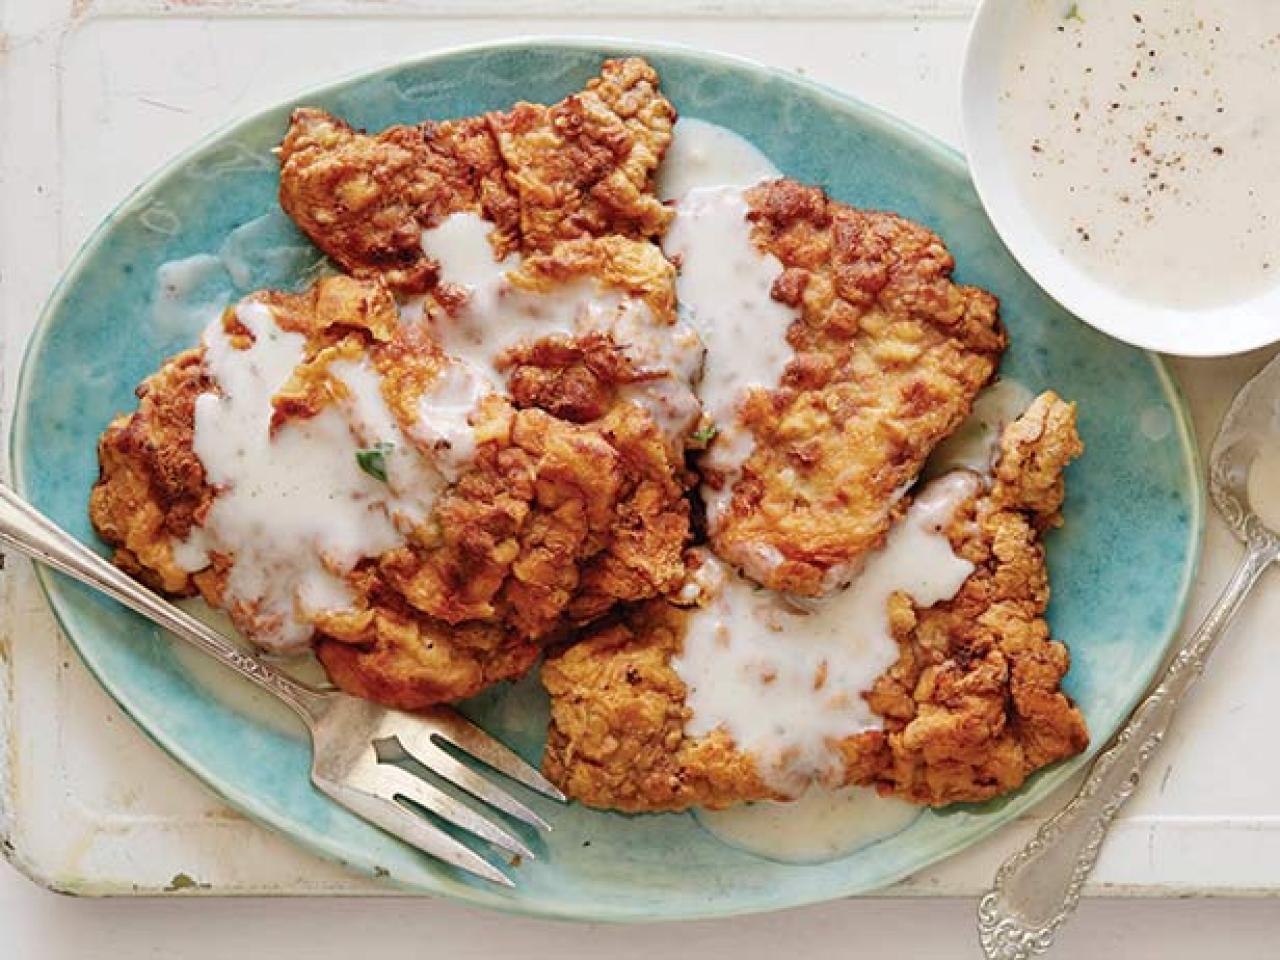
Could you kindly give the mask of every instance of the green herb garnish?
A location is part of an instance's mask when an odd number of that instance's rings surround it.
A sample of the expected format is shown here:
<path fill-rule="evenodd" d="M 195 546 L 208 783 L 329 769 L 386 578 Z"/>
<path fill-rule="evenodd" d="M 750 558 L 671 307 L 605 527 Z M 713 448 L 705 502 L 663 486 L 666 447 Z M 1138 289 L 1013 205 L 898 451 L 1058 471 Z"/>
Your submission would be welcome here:
<path fill-rule="evenodd" d="M 1073 2 L 1062 19 L 1067 20 L 1073 20 L 1084 24 L 1084 19 L 1079 10 L 1079 6 L 1077 2 Z"/>
<path fill-rule="evenodd" d="M 705 444 L 710 442 L 718 433 L 718 428 L 714 423 L 708 426 L 694 432 L 690 436 L 691 440 L 698 444 Z"/>
<path fill-rule="evenodd" d="M 356 451 L 355 455 L 357 463 L 361 470 L 370 476 L 384 483 L 388 482 L 388 476 L 386 466 L 386 457 L 394 448 L 394 443 L 382 441 L 369 448 L 363 448 Z"/>

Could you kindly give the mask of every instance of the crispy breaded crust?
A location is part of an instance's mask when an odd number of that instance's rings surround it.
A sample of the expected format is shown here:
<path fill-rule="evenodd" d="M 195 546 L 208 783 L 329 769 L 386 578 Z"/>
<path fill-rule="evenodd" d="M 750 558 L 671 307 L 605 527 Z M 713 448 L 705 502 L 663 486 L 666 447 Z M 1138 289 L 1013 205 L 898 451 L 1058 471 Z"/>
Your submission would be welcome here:
<path fill-rule="evenodd" d="M 483 402 L 473 422 L 477 446 L 474 461 L 437 502 L 433 516 L 410 535 L 405 544 L 361 565 L 347 578 L 357 601 L 349 612 L 315 618 L 320 657 L 343 688 L 405 709 L 462 698 L 528 669 L 547 638 L 616 604 L 661 595 L 683 580 L 681 556 L 689 531 L 684 462 L 646 412 L 632 403 L 612 403 L 592 422 L 572 423 L 534 407 L 520 410 L 495 393 Z M 176 356 L 142 386 L 140 410 L 115 422 L 100 441 L 101 476 L 91 498 L 91 518 L 102 537 L 117 548 L 117 562 L 169 594 L 201 591 L 210 603 L 225 606 L 224 590 L 231 558 L 214 556 L 211 566 L 190 576 L 175 564 L 173 550 L 213 497 L 193 449 L 195 397 L 213 388 L 202 372 L 201 348 Z M 406 433 L 412 435 L 418 399 L 448 361 L 422 325 L 401 325 L 395 303 L 383 285 L 335 275 L 300 294 L 264 293 L 254 298 L 270 306 L 279 326 L 307 336 L 306 359 L 274 399 L 274 424 L 309 417 L 342 396 L 345 388 L 327 372 L 331 362 L 368 356 L 381 375 L 384 399 Z M 251 336 L 228 310 L 223 328 L 248 343 Z"/>
<path fill-rule="evenodd" d="M 497 682 L 522 676 L 541 655 L 541 645 L 497 624 L 473 622 L 453 625 L 420 614 L 387 592 L 376 593 L 372 604 L 374 615 L 357 642 L 335 639 L 321 632 L 316 639 L 315 652 L 333 683 L 349 694 L 409 711 L 473 695 Z"/>
<path fill-rule="evenodd" d="M 373 137 L 359 132 L 340 119 L 314 107 L 295 110 L 280 150 L 281 176 L 279 199 L 282 208 L 320 249 L 356 278 L 382 278 L 393 289 L 411 294 L 426 291 L 437 281 L 437 265 L 421 251 L 422 228 L 454 212 L 480 212 L 496 225 L 491 239 L 499 256 L 515 248 L 518 242 L 518 201 L 503 182 L 504 165 L 485 117 L 390 128 Z"/>
<path fill-rule="evenodd" d="M 658 166 L 670 142 L 677 113 L 659 90 L 659 77 L 652 67 L 639 57 L 605 61 L 599 77 L 590 81 L 584 90 L 551 107 L 522 103 L 506 113 L 488 115 L 507 169 L 506 182 L 519 198 L 521 243 L 527 251 L 547 250 L 559 240 L 613 234 L 641 238 L 659 237 L 674 214 L 655 197 L 653 187 Z"/>
<path fill-rule="evenodd" d="M 1059 688 L 1070 662 L 1065 646 L 1050 639 L 1044 617 L 1049 591 L 1039 532 L 1056 521 L 1061 503 L 1061 471 L 1081 450 L 1071 406 L 1047 392 L 1004 432 L 995 485 L 960 509 L 947 531 L 955 550 L 976 567 L 954 599 L 918 610 L 903 596 L 894 597 L 889 614 L 902 656 L 867 695 L 870 706 L 884 718 L 884 729 L 842 741 L 846 783 L 865 784 L 916 803 L 934 805 L 983 800 L 1016 788 L 1036 769 L 1085 749 L 1089 739 L 1081 714 Z M 776 796 L 762 780 L 750 756 L 737 751 L 722 730 L 705 739 L 685 736 L 685 686 L 670 663 L 680 644 L 686 612 L 664 601 L 652 601 L 546 660 L 541 674 L 552 699 L 552 719 L 544 761 L 546 774 L 571 796 L 591 806 L 636 811 L 680 810 L 692 806 L 718 807 Z"/>
<path fill-rule="evenodd" d="M 1066 646 L 1051 640 L 1044 615 L 1050 598 L 1041 532 L 1060 521 L 1064 467 L 1084 450 L 1075 431 L 1074 406 L 1047 392 L 1004 431 L 993 490 L 957 515 L 947 533 L 958 553 L 977 567 L 954 599 L 923 611 L 893 610 L 895 633 L 903 651 L 900 659 L 869 694 L 869 704 L 886 719 L 884 734 L 869 734 L 858 747 L 864 768 L 853 779 L 915 802 L 934 805 L 983 800 L 1015 789 L 1036 769 L 1084 750 L 1089 740 L 1082 714 L 1059 689 L 1070 663 Z"/>
<path fill-rule="evenodd" d="M 176 355 L 138 387 L 139 408 L 134 414 L 115 418 L 99 440 L 100 477 L 90 496 L 89 511 L 92 523 L 104 540 L 115 547 L 114 562 L 151 588 L 182 597 L 196 592 L 190 577 L 173 559 L 172 542 L 185 538 L 212 496 L 205 484 L 204 469 L 192 450 L 195 397 L 211 388 L 202 368 L 202 350 L 195 349 Z"/>
<path fill-rule="evenodd" d="M 645 239 L 662 233 L 672 213 L 653 196 L 653 179 L 670 140 L 676 112 L 658 90 L 658 76 L 642 59 L 609 60 L 586 88 L 551 107 L 522 103 L 505 113 L 393 128 L 367 136 L 322 110 L 306 108 L 295 111 L 279 152 L 281 167 L 280 204 L 314 243 L 353 276 L 382 278 L 394 291 L 424 293 L 438 281 L 438 266 L 421 251 L 421 231 L 455 212 L 479 212 L 496 225 L 490 239 L 499 258 L 513 251 L 547 252 L 560 240 L 615 235 Z"/>
<path fill-rule="evenodd" d="M 718 808 L 773 795 L 760 779 L 750 756 L 734 750 L 731 738 L 719 731 L 703 739 L 684 736 L 686 687 L 669 662 L 680 646 L 686 611 L 668 603 L 656 600 L 631 611 L 623 621 L 597 630 L 580 642 L 549 655 L 540 674 L 551 699 L 551 719 L 543 761 L 544 773 L 569 796 L 589 806 L 633 812 L 680 810 L 693 806 Z"/>
<path fill-rule="evenodd" d="M 646 379 L 651 373 L 637 366 L 628 358 L 625 347 L 606 333 L 547 337 L 513 346 L 497 362 L 506 375 L 513 402 L 520 408 L 537 407 L 573 422 L 587 422 L 598 418 L 619 401 L 618 389 Z M 657 324 L 673 327 L 676 323 L 675 270 L 656 245 L 610 236 L 560 242 L 551 251 L 525 257 L 517 270 L 508 275 L 513 285 L 525 291 L 544 292 L 588 277 L 643 299 Z"/>
<path fill-rule="evenodd" d="M 634 811 L 718 807 L 779 796 L 725 731 L 688 738 L 684 684 L 672 666 L 689 612 L 666 600 L 684 584 L 691 517 L 683 441 L 628 397 L 655 375 L 609 335 L 597 332 L 518 344 L 497 360 L 511 395 L 484 398 L 472 416 L 476 452 L 401 546 L 360 562 L 347 578 L 353 605 L 313 617 L 316 653 L 334 681 L 349 693 L 409 710 L 460 699 L 529 670 L 548 644 L 558 644 L 541 672 L 553 709 L 543 766 L 568 793 L 588 805 Z M 636 58 L 607 62 L 585 89 L 550 107 L 521 103 L 506 112 L 363 133 L 320 109 L 297 110 L 281 146 L 280 206 L 350 277 L 327 278 L 301 294 L 257 293 L 283 327 L 308 337 L 307 357 L 275 398 L 275 426 L 313 416 L 347 390 L 330 365 L 365 358 L 377 369 L 386 405 L 412 442 L 421 400 L 451 364 L 429 327 L 464 307 L 466 289 L 446 283 L 423 250 L 422 231 L 459 212 L 487 218 L 494 258 L 523 254 L 509 280 L 528 291 L 589 279 L 645 299 L 658 323 L 675 324 L 673 268 L 654 244 L 673 216 L 652 190 L 676 117 L 650 65 Z M 796 354 L 777 389 L 755 391 L 743 409 L 756 446 L 710 539 L 717 551 L 769 587 L 817 597 L 855 574 L 863 557 L 881 546 L 930 450 L 957 426 L 995 370 L 1005 342 L 993 296 L 952 282 L 953 261 L 938 236 L 898 216 L 852 209 L 811 188 L 783 179 L 747 191 L 753 242 L 784 264 L 772 296 L 801 311 L 787 338 Z M 985 799 L 1018 786 L 1031 771 L 1085 748 L 1085 723 L 1060 688 L 1069 659 L 1042 619 L 1049 596 L 1040 534 L 1060 520 L 1063 467 L 1080 452 L 1072 408 L 1049 393 L 1006 431 L 992 488 L 962 507 L 948 530 L 954 549 L 976 566 L 955 598 L 923 611 L 895 596 L 889 613 L 901 656 L 866 695 L 884 728 L 842 742 L 845 779 L 926 805 Z M 214 496 L 193 449 L 195 397 L 211 388 L 198 348 L 170 360 L 139 389 L 139 409 L 111 424 L 100 443 L 101 476 L 89 506 L 94 525 L 116 549 L 116 562 L 156 588 L 226 606 L 231 557 L 214 555 L 206 569 L 188 574 L 176 560 L 173 546 L 201 522 Z M 392 294 L 421 296 L 426 323 L 403 323 Z M 224 329 L 247 346 L 251 335 L 228 310 Z"/>
<path fill-rule="evenodd" d="M 747 191 L 754 243 L 783 262 L 784 271 L 774 284 L 773 298 L 803 311 L 787 335 L 795 354 L 778 389 L 752 391 L 741 413 L 755 437 L 755 446 L 728 507 L 709 531 L 715 552 L 769 588 L 817 597 L 847 581 L 867 554 L 883 545 L 900 491 L 914 481 L 930 451 L 966 417 L 975 394 L 992 378 L 1005 343 L 993 295 L 951 282 L 954 261 L 940 239 L 928 229 L 892 214 L 859 210 L 830 200 L 819 189 L 780 179 Z"/>

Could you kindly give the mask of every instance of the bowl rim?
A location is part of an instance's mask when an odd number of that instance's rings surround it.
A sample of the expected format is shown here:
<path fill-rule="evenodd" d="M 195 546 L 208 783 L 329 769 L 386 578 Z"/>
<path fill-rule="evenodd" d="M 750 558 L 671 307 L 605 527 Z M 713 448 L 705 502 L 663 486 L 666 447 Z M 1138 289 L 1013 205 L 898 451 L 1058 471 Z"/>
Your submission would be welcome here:
<path fill-rule="evenodd" d="M 1048 798 L 1093 759 L 1107 741 L 1095 736 L 1084 752 L 1036 773 L 1027 784 L 1005 797 L 998 813 L 933 849 L 924 861 L 864 882 L 815 893 L 806 893 L 764 906 L 751 904 L 711 907 L 691 902 L 681 911 L 661 914 L 579 900 L 556 902 L 528 899 L 460 881 L 446 871 L 432 874 L 433 885 L 387 880 L 385 871 L 373 858 L 333 843 L 327 834 L 293 822 L 284 823 L 251 792 L 234 787 L 188 752 L 179 738 L 143 722 L 117 692 L 116 685 L 90 662 L 74 638 L 58 596 L 59 577 L 51 569 L 35 563 L 36 579 L 61 631 L 94 678 L 145 736 L 201 781 L 203 786 L 251 819 L 326 860 L 388 884 L 401 892 L 444 897 L 514 915 L 581 922 L 642 923 L 731 918 L 823 903 L 887 888 L 925 866 L 936 864 L 981 841 Z M 16 491 L 26 497 L 26 420 L 37 357 L 74 276 L 107 239 L 114 223 L 136 211 L 146 192 L 163 179 L 176 174 L 186 161 L 229 133 L 314 96 L 319 97 L 408 68 L 434 65 L 483 52 L 529 48 L 588 50 L 604 55 L 674 55 L 778 78 L 843 111 L 856 114 L 863 123 L 907 138 L 968 177 L 964 154 L 934 136 L 858 98 L 785 70 L 744 57 L 682 44 L 603 35 L 563 35 L 547 34 L 454 45 L 388 61 L 380 66 L 354 72 L 322 85 L 302 87 L 273 103 L 219 125 L 151 171 L 95 227 L 63 269 L 33 327 L 21 360 L 9 433 L 9 469 Z M 1173 424 L 1189 475 L 1187 556 L 1159 658 L 1154 659 L 1148 681 L 1154 677 L 1185 616 L 1203 553 L 1206 493 L 1203 467 L 1185 394 L 1162 358 L 1148 350 L 1146 356 L 1172 408 Z M 1117 730 L 1145 693 L 1146 682 L 1123 703 Z"/>
<path fill-rule="evenodd" d="M 1022 214 L 1026 208 L 1003 189 L 1005 178 L 998 162 L 1008 155 L 999 137 L 983 132 L 983 120 L 990 118 L 996 108 L 981 88 L 996 68 L 983 49 L 1007 21 L 1006 8 L 1019 0 L 979 0 L 970 21 L 962 62 L 959 107 L 964 151 L 969 167 L 969 174 L 987 216 L 1009 253 L 1045 292 L 1076 318 L 1115 339 L 1147 350 L 1188 357 L 1225 357 L 1280 343 L 1280 284 L 1251 299 L 1183 311 L 1127 298 L 1057 252 L 1045 255 L 1031 249 L 1035 220 Z M 1275 316 L 1274 321 L 1264 320 L 1250 336 L 1236 333 L 1240 326 L 1239 317 Z M 1182 327 L 1190 315 L 1197 317 L 1194 328 Z"/>

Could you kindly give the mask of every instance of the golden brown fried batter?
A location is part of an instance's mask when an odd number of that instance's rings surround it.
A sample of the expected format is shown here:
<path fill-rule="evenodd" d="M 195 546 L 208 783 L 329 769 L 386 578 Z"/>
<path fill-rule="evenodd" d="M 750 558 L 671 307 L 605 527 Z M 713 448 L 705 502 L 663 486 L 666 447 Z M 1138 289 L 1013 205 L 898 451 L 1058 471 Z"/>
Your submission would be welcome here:
<path fill-rule="evenodd" d="M 1059 522 L 1063 467 L 1080 452 L 1073 407 L 1047 392 L 1004 432 L 996 475 L 990 489 L 959 508 L 946 532 L 956 552 L 976 568 L 953 599 L 919 610 L 901 593 L 891 602 L 890 619 L 901 657 L 868 694 L 868 703 L 884 720 L 883 729 L 848 738 L 840 744 L 847 784 L 868 784 L 916 803 L 934 805 L 983 800 L 1016 788 L 1035 769 L 1082 751 L 1089 742 L 1083 718 L 1059 688 L 1068 667 L 1067 648 L 1051 640 L 1043 616 L 1050 596 L 1039 532 Z M 670 661 L 679 650 L 688 612 L 665 601 L 652 601 L 547 659 L 541 674 L 552 699 L 552 721 L 543 765 L 549 777 L 571 796 L 591 806 L 634 811 L 680 810 L 691 806 L 719 807 L 778 796 L 762 779 L 751 757 L 737 751 L 723 730 L 701 739 L 685 736 L 685 687 Z"/>
<path fill-rule="evenodd" d="M 591 280 L 602 286 L 606 297 L 595 300 L 603 315 L 614 316 L 618 329 L 591 329 L 571 334 L 557 334 L 519 343 L 500 354 L 495 364 L 503 372 L 515 406 L 522 408 L 535 406 L 573 422 L 588 422 L 627 398 L 648 404 L 668 437 L 673 459 L 682 456 L 688 431 L 694 426 L 702 409 L 691 388 L 701 364 L 703 345 L 692 329 L 678 323 L 674 291 L 675 270 L 656 245 L 613 236 L 560 242 L 550 253 L 527 256 L 508 277 L 514 287 L 525 293 L 543 294 Z M 648 311 L 629 312 L 622 321 L 606 302 L 610 290 L 623 291 Z M 452 291 L 452 284 L 442 283 L 432 298 L 443 299 Z"/>
<path fill-rule="evenodd" d="M 711 519 L 710 536 L 714 551 L 769 588 L 819 597 L 851 578 L 867 553 L 883 545 L 900 491 L 914 482 L 928 454 L 969 412 L 974 395 L 992 378 L 1005 343 L 993 295 L 951 282 L 954 261 L 940 239 L 928 229 L 892 214 L 863 211 L 830 200 L 818 189 L 779 179 L 746 191 L 754 244 L 781 260 L 785 270 L 774 283 L 773 298 L 802 311 L 787 335 L 795 354 L 777 390 L 753 390 L 742 405 L 740 418 L 756 442 L 726 510 Z M 716 489 L 725 479 L 712 475 L 703 479 Z"/>
<path fill-rule="evenodd" d="M 874 783 L 881 791 L 931 805 L 988 799 L 1016 788 L 1036 769 L 1084 750 L 1089 740 L 1082 715 L 1059 689 L 1070 663 L 1066 646 L 1051 640 L 1044 616 L 1050 597 L 1041 532 L 1060 523 L 1064 468 L 1084 450 L 1075 429 L 1074 407 L 1047 392 L 1004 431 L 992 491 L 956 516 L 948 532 L 957 553 L 977 566 L 955 598 L 926 610 L 895 609 L 892 616 L 903 654 L 868 698 L 872 708 L 886 718 L 884 734 L 867 734 L 849 758 L 856 782 Z"/>
<path fill-rule="evenodd" d="M 505 114 L 490 114 L 489 120 L 507 168 L 506 182 L 519 198 L 521 240 L 526 250 L 545 250 L 559 240 L 610 234 L 647 238 L 660 236 L 673 214 L 653 194 L 656 171 L 669 144 L 676 116 L 673 106 L 660 94 L 658 74 L 641 58 L 605 61 L 600 77 L 589 82 L 586 89 L 549 108 L 522 102 Z"/>
<path fill-rule="evenodd" d="M 101 437 L 98 448 L 101 477 L 91 492 L 90 513 L 95 529 L 115 549 L 114 562 L 152 588 L 173 595 L 190 595 L 195 590 L 188 573 L 176 565 L 173 555 L 172 542 L 185 539 L 213 494 L 204 483 L 204 470 L 192 450 L 195 398 L 211 388 L 202 366 L 202 350 L 194 348 L 172 358 L 137 388 L 138 411 L 115 419 Z"/>
<path fill-rule="evenodd" d="M 486 119 L 482 117 L 391 128 L 374 137 L 355 131 L 343 121 L 317 108 L 295 110 L 278 155 L 281 163 L 280 205 L 311 240 L 350 274 L 364 278 L 380 277 L 393 289 L 413 294 L 430 288 L 437 279 L 437 266 L 423 254 L 420 237 L 423 227 L 450 214 L 465 211 L 481 213 L 496 225 L 491 239 L 500 255 L 517 246 L 518 202 L 503 182 L 504 167 Z"/>
<path fill-rule="evenodd" d="M 355 277 L 380 277 L 396 292 L 422 293 L 437 283 L 438 266 L 422 252 L 420 232 L 454 212 L 478 212 L 496 225 L 490 239 L 497 253 L 548 251 L 560 240 L 617 235 L 649 239 L 661 233 L 672 214 L 653 196 L 653 177 L 671 138 L 676 113 L 659 91 L 657 74 L 641 59 L 609 60 L 584 90 L 551 107 L 522 103 L 506 113 L 391 128 L 373 136 L 362 133 L 323 111 L 310 108 L 296 110 L 281 148 L 280 205 L 319 248 Z"/>
<path fill-rule="evenodd" d="M 544 773 L 571 798 L 592 807 L 633 812 L 675 811 L 697 806 L 715 809 L 776 796 L 760 778 L 752 757 L 735 749 L 731 737 L 720 730 L 699 739 L 684 735 L 686 687 L 669 662 L 679 651 L 688 611 L 665 601 L 651 601 L 631 610 L 621 621 L 593 630 L 576 643 L 550 654 L 542 665 L 541 679 L 551 698 L 551 719 L 543 760 Z"/>
<path fill-rule="evenodd" d="M 688 581 L 690 525 L 685 443 L 698 407 L 687 391 L 689 346 L 675 320 L 674 269 L 655 244 L 673 215 L 654 195 L 654 176 L 671 139 L 675 113 L 647 62 L 611 59 L 585 89 L 550 107 L 522 103 L 505 112 L 363 133 L 319 109 L 296 110 L 280 150 L 280 204 L 306 234 L 351 276 L 325 278 L 303 293 L 255 293 L 280 328 L 306 336 L 304 358 L 271 401 L 273 431 L 354 402 L 338 363 L 374 370 L 389 415 L 440 487 L 426 519 L 395 519 L 402 542 L 342 574 L 352 602 L 341 609 L 299 614 L 330 677 L 347 692 L 409 710 L 463 698 L 528 670 L 548 644 L 559 644 L 542 669 L 553 709 L 544 763 L 549 776 L 584 804 L 636 812 L 783 798 L 724 730 L 688 737 L 685 687 L 672 665 L 691 613 L 669 599 Z M 831 201 L 819 190 L 781 179 L 746 191 L 753 242 L 784 265 L 771 294 L 800 313 L 786 337 L 795 354 L 776 389 L 752 391 L 740 413 L 755 447 L 709 535 L 715 551 L 770 588 L 818 597 L 856 574 L 862 560 L 882 544 L 930 450 L 957 426 L 994 372 L 1005 343 L 993 296 L 952 282 L 952 257 L 931 231 L 890 214 L 861 211 Z M 1069 660 L 1043 621 L 1049 594 L 1040 534 L 1060 521 L 1064 466 L 1080 452 L 1072 407 L 1047 393 L 1005 431 L 992 484 L 958 510 L 945 533 L 974 570 L 954 598 L 923 610 L 896 594 L 889 614 L 900 657 L 866 695 L 884 727 L 834 744 L 845 780 L 931 805 L 987 798 L 1017 787 L 1031 771 L 1085 748 L 1084 720 L 1059 688 Z M 194 449 L 196 398 L 216 389 L 201 346 L 171 359 L 138 389 L 139 409 L 114 421 L 99 442 L 101 475 L 91 497 L 90 517 L 124 569 L 169 595 L 201 594 L 252 636 L 267 614 L 232 593 L 234 556 L 214 551 L 200 570 L 178 546 L 207 522 L 217 496 Z M 500 295 L 524 296 L 587 283 L 643 302 L 655 325 L 672 333 L 646 341 L 625 309 L 610 330 L 586 326 L 512 346 L 492 360 L 507 392 L 479 392 L 465 442 L 425 421 L 431 396 L 467 365 L 444 350 L 446 323 L 467 324 L 470 294 L 424 252 L 422 232 L 461 212 L 484 217 L 495 261 L 522 254 Z M 221 321 L 232 351 L 253 345 L 254 332 L 230 309 Z M 402 317 L 393 295 L 413 299 Z"/>
<path fill-rule="evenodd" d="M 519 675 L 532 664 L 543 641 L 580 619 L 598 616 L 620 600 L 641 600 L 669 591 L 683 579 L 681 552 L 688 536 L 685 467 L 651 415 L 632 402 L 613 402 L 590 422 L 572 423 L 535 407 L 517 409 L 500 394 L 490 393 L 471 416 L 477 451 L 462 473 L 440 496 L 431 517 L 409 533 L 403 545 L 360 563 L 346 579 L 356 600 L 348 610 L 313 617 L 319 655 L 337 683 L 354 693 L 408 709 L 466 697 L 497 680 Z M 215 554 L 207 568 L 189 575 L 174 560 L 174 545 L 200 523 L 214 496 L 193 448 L 195 397 L 213 389 L 202 369 L 203 347 L 175 357 L 141 387 L 139 410 L 112 423 L 100 442 L 101 476 L 91 498 L 91 518 L 122 566 L 170 594 L 188 594 L 198 589 L 210 603 L 227 607 L 242 628 L 253 635 L 255 612 L 228 601 L 225 585 L 233 558 Z M 328 370 L 335 361 L 367 357 L 379 374 L 386 407 L 427 458 L 439 453 L 416 440 L 417 400 L 451 362 L 423 324 L 402 324 L 395 303 L 382 284 L 337 276 L 324 279 L 303 294 L 263 293 L 252 298 L 270 307 L 277 326 L 307 336 L 305 359 L 273 400 L 273 427 L 310 417 L 344 397 L 346 389 Z M 243 347 L 253 340 L 230 309 L 222 326 Z M 670 273 L 636 280 L 636 289 L 671 283 Z"/>

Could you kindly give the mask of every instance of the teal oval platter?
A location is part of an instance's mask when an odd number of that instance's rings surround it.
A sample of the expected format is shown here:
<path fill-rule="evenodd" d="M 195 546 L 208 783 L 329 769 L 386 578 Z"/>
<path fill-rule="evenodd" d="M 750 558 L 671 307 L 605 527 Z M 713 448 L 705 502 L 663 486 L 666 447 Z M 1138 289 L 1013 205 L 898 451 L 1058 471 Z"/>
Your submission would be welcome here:
<path fill-rule="evenodd" d="M 1160 359 L 1107 338 L 1072 318 L 1039 290 L 1005 250 L 983 212 L 959 153 L 852 98 L 771 68 L 689 49 L 623 41 L 537 39 L 457 49 L 396 65 L 305 94 L 217 133 L 158 172 L 110 215 L 74 259 L 38 322 L 22 368 L 12 430 L 12 471 L 18 491 L 72 534 L 105 553 L 86 518 L 87 497 L 97 474 L 95 440 L 113 417 L 134 407 L 133 389 L 164 357 L 195 343 L 203 323 L 233 297 L 264 286 L 298 288 L 324 266 L 321 258 L 277 208 L 275 147 L 294 105 L 319 105 L 366 129 L 503 108 L 520 99 L 551 102 L 583 86 L 605 57 L 634 53 L 650 59 L 680 114 L 723 124 L 755 142 L 788 176 L 824 186 L 839 201 L 897 212 L 936 229 L 956 256 L 957 278 L 998 294 L 1012 343 L 1001 371 L 1037 391 L 1048 387 L 1077 402 L 1086 455 L 1069 469 L 1065 526 L 1047 538 L 1052 584 L 1051 627 L 1073 654 L 1066 686 L 1089 720 L 1093 753 L 1110 738 L 1149 684 L 1180 622 L 1197 561 L 1203 520 L 1201 473 L 1187 410 Z M 146 621 L 60 576 L 41 569 L 40 578 L 55 614 L 91 672 L 151 738 L 237 809 L 324 856 L 399 887 L 523 914 L 597 921 L 650 921 L 743 914 L 823 901 L 882 888 L 977 841 L 1023 813 L 1077 771 L 1087 755 L 1042 771 L 1014 794 L 990 803 L 923 812 L 902 831 L 834 861 L 803 865 L 774 862 L 722 844 L 686 815 L 622 816 L 526 797 L 555 827 L 535 843 L 540 859 L 519 866 L 511 892 L 460 877 L 349 814 L 310 787 L 305 734 L 282 707 L 228 688 L 234 681 L 203 669 Z M 464 708 L 484 726 L 536 762 L 547 709 L 535 677 L 471 700 Z"/>

